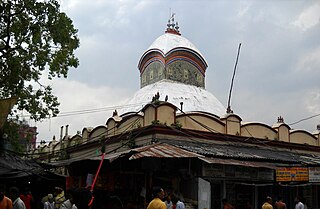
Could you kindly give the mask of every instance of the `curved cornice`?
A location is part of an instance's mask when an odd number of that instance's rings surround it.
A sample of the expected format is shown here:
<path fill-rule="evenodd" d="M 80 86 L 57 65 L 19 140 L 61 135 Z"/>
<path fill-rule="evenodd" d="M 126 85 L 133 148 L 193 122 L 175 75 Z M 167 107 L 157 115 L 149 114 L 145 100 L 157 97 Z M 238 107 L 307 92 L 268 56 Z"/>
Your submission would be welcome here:
<path fill-rule="evenodd" d="M 175 48 L 167 53 L 168 54 L 163 54 L 162 50 L 157 49 L 153 50 L 148 50 L 139 61 L 138 68 L 141 74 L 143 73 L 147 66 L 153 62 L 157 61 L 163 65 L 164 67 L 171 63 L 172 61 L 179 60 L 183 60 L 188 62 L 197 68 L 200 72 L 202 74 L 205 76 L 205 71 L 208 66 L 204 59 L 201 58 L 201 56 L 197 56 L 196 53 L 191 53 L 189 52 L 193 51 L 186 48 L 178 48 L 180 49 Z"/>
<path fill-rule="evenodd" d="M 292 134 L 299 133 L 303 133 L 308 135 L 316 140 L 317 140 L 317 137 L 316 137 L 311 133 L 307 131 L 303 130 L 290 130 L 289 132 L 290 136 Z"/>
<path fill-rule="evenodd" d="M 187 52 L 193 55 L 200 60 L 202 65 L 204 66 L 203 68 L 204 72 L 205 70 L 208 66 L 207 63 L 203 57 L 197 52 L 191 49 L 184 47 L 178 47 L 172 49 L 165 54 L 164 54 L 162 50 L 156 48 L 147 50 L 142 56 L 139 61 L 138 66 L 139 71 L 141 72 L 141 70 L 144 66 L 144 59 L 150 54 L 155 53 L 153 52 L 161 54 L 162 60 L 166 60 L 172 54 L 177 52 L 179 53 L 183 52 Z"/>
<path fill-rule="evenodd" d="M 262 126 L 266 128 L 267 128 L 275 133 L 276 133 L 278 132 L 271 127 L 269 125 L 257 122 L 249 122 L 244 124 L 243 125 L 242 123 L 241 128 L 251 126 L 257 125 Z"/>
<path fill-rule="evenodd" d="M 197 112 L 193 111 L 195 112 L 189 112 L 177 115 L 177 118 L 184 117 L 188 117 L 197 116 L 207 118 L 212 120 L 220 124 L 221 125 L 225 125 L 225 123 L 221 121 L 219 117 L 217 115 L 211 114 L 204 112 L 200 112 L 202 111 Z"/>

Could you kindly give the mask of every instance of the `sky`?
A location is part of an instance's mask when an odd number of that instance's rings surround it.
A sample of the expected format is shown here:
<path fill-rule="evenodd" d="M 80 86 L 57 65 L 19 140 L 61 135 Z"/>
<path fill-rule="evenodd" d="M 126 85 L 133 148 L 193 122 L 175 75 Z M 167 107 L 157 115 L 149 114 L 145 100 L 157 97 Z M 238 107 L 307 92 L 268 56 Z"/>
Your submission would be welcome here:
<path fill-rule="evenodd" d="M 246 122 L 259 122 L 272 126 L 280 115 L 292 129 L 301 129 L 311 132 L 316 131 L 316 125 L 320 123 L 320 116 L 312 117 L 320 114 L 320 1 L 314 0 L 248 0 L 244 1 L 238 0 L 123 0 L 60 0 L 61 9 L 72 19 L 80 40 L 80 46 L 75 53 L 81 63 L 77 69 L 70 68 L 67 79 L 62 78 L 51 81 L 44 79 L 42 82 L 52 85 L 54 92 L 60 101 L 60 116 L 39 122 L 29 121 L 30 125 L 38 126 L 38 140 L 51 141 L 53 136 L 59 139 L 61 126 L 69 125 L 68 135 L 75 135 L 77 131 L 82 132 L 83 128 L 104 125 L 115 109 L 120 110 L 126 105 L 126 101 L 140 88 L 139 72 L 137 66 L 141 56 L 157 37 L 163 35 L 171 12 L 176 13 L 175 18 L 179 23 L 181 34 L 195 45 L 204 56 L 208 64 L 206 75 L 206 89 L 226 106 L 239 43 L 242 44 L 231 97 L 231 109 Z"/>

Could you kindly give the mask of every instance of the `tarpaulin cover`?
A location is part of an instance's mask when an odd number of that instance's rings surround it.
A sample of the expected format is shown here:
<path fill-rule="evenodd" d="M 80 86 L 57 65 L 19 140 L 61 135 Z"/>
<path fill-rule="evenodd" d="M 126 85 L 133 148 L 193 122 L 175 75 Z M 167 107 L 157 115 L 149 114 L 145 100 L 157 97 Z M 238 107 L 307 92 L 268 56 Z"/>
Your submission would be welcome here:
<path fill-rule="evenodd" d="M 2 152 L 0 155 L 0 179 L 16 178 L 28 176 L 36 174 L 37 175 L 38 175 L 44 172 L 44 169 L 37 163 L 31 160 L 24 159 L 13 153 L 7 152 Z"/>

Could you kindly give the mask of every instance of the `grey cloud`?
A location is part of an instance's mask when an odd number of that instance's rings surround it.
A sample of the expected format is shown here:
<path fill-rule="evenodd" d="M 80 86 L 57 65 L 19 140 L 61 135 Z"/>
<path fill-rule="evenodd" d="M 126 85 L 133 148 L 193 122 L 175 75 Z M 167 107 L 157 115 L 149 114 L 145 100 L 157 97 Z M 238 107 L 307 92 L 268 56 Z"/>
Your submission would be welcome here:
<path fill-rule="evenodd" d="M 242 43 L 241 53 L 236 76 L 232 101 L 235 112 L 241 116 L 244 121 L 259 121 L 272 125 L 280 114 L 289 122 L 297 120 L 317 113 L 316 101 L 312 100 L 310 92 L 319 89 L 318 80 L 320 76 L 319 63 L 316 58 L 308 62 L 309 73 L 297 69 L 301 60 L 319 49 L 319 39 L 320 35 L 319 24 L 304 31 L 293 24 L 305 10 L 315 5 L 318 1 L 258 1 L 211 1 L 207 0 L 193 1 L 171 1 L 167 0 L 143 1 L 82 1 L 78 0 L 74 7 L 62 7 L 73 20 L 75 25 L 79 30 L 81 45 L 77 52 L 80 59 L 80 67 L 76 70 L 71 70 L 68 79 L 87 84 L 91 89 L 103 86 L 110 88 L 123 88 L 133 92 L 139 88 L 139 73 L 137 67 L 140 57 L 156 38 L 164 33 L 170 9 L 176 13 L 176 19 L 179 23 L 182 35 L 194 43 L 205 57 L 209 66 L 206 76 L 206 88 L 211 92 L 226 106 L 238 44 Z M 294 125 L 295 128 L 304 128 L 310 131 L 314 130 L 316 124 L 320 122 L 319 117 Z M 72 109 L 72 104 L 65 104 L 61 101 L 65 107 Z"/>

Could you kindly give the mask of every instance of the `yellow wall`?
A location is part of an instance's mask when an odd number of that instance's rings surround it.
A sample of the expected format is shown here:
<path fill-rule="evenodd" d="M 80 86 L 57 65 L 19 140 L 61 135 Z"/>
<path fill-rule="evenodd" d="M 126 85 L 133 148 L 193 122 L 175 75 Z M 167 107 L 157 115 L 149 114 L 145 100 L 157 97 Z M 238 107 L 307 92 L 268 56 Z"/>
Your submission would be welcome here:
<path fill-rule="evenodd" d="M 286 142 L 289 142 L 289 131 L 290 131 L 288 127 L 284 125 L 280 125 L 278 128 L 278 140 Z"/>
<path fill-rule="evenodd" d="M 157 107 L 157 119 L 158 119 L 160 123 L 170 125 L 174 123 L 175 117 L 175 110 L 170 106 L 164 105 Z"/>
<path fill-rule="evenodd" d="M 89 132 L 87 128 L 84 128 L 82 132 L 82 136 L 85 142 L 86 141 L 87 141 L 89 137 L 90 132 Z"/>
<path fill-rule="evenodd" d="M 154 107 L 150 105 L 150 106 L 147 107 L 144 112 L 144 126 L 147 126 L 152 124 L 152 123 L 155 119 L 155 109 Z"/>
<path fill-rule="evenodd" d="M 71 144 L 69 145 L 74 146 L 82 143 L 83 140 L 81 136 L 77 135 L 75 135 L 75 136 L 71 138 Z"/>
<path fill-rule="evenodd" d="M 317 145 L 317 141 L 316 138 L 311 135 L 308 134 L 303 131 L 294 131 L 290 133 L 290 142 L 292 143 L 307 144 L 316 146 Z"/>
<path fill-rule="evenodd" d="M 143 126 L 143 117 L 141 116 L 135 116 L 131 117 L 127 120 L 126 120 L 119 125 L 117 133 L 121 133 L 125 131 L 130 131 L 130 130 L 138 128 Z"/>
<path fill-rule="evenodd" d="M 319 132 L 313 135 L 310 133 L 302 130 L 298 131 L 290 131 L 288 126 L 284 123 L 278 124 L 273 128 L 265 124 L 259 123 L 255 123 L 241 124 L 241 118 L 233 113 L 224 118 L 217 118 L 205 113 L 193 113 L 177 115 L 174 108 L 167 104 L 162 104 L 155 106 L 148 104 L 143 111 L 144 115 L 138 115 L 130 117 L 126 117 L 122 118 L 118 116 L 110 117 L 107 121 L 107 127 L 100 126 L 91 131 L 92 129 L 84 128 L 82 132 L 82 139 L 80 136 L 72 138 L 70 145 L 69 144 L 70 140 L 66 136 L 62 142 L 62 146 L 60 146 L 61 141 L 56 147 L 52 142 L 49 147 L 37 147 L 37 153 L 45 152 L 56 151 L 68 145 L 70 146 L 76 144 L 76 141 L 81 142 L 86 141 L 90 134 L 90 138 L 97 138 L 106 135 L 106 131 L 110 135 L 114 135 L 137 128 L 150 125 L 156 120 L 158 120 L 160 124 L 166 124 L 169 126 L 175 122 L 176 119 L 177 124 L 181 124 L 183 129 L 187 129 L 211 132 L 234 135 L 239 135 L 246 137 L 252 137 L 273 140 L 278 140 L 286 142 L 312 145 L 316 146 L 320 146 L 320 137 Z M 119 127 L 115 126 L 119 123 Z"/>
<path fill-rule="evenodd" d="M 107 131 L 108 131 L 107 127 L 100 126 L 98 127 L 93 130 L 92 131 L 90 134 L 89 140 L 91 141 L 92 140 L 97 140 L 103 138 L 107 135 Z"/>
<path fill-rule="evenodd" d="M 182 125 L 182 128 L 197 130 L 204 131 L 219 133 L 224 133 L 224 125 L 218 122 L 214 119 L 207 116 L 197 115 L 193 115 L 187 116 L 189 115 L 184 115 L 182 116 L 178 116 L 176 120 Z M 204 126 L 200 125 L 203 124 Z"/>
<path fill-rule="evenodd" d="M 247 124 L 242 126 L 241 129 L 241 136 L 250 137 L 254 137 L 264 139 L 274 140 L 278 138 L 277 133 L 275 130 L 270 127 L 262 125 L 263 124 L 254 123 L 252 124 Z"/>
<path fill-rule="evenodd" d="M 235 135 L 240 135 L 241 131 L 240 124 L 241 120 L 237 117 L 233 115 L 232 115 L 228 116 L 228 117 L 224 119 L 225 124 L 226 122 L 225 128 L 225 132 L 226 134 Z"/>
<path fill-rule="evenodd" d="M 107 131 L 108 129 L 107 134 L 113 136 L 111 135 L 115 135 L 116 131 L 116 123 L 113 119 L 109 119 L 111 120 L 108 120 L 107 125 Z"/>

